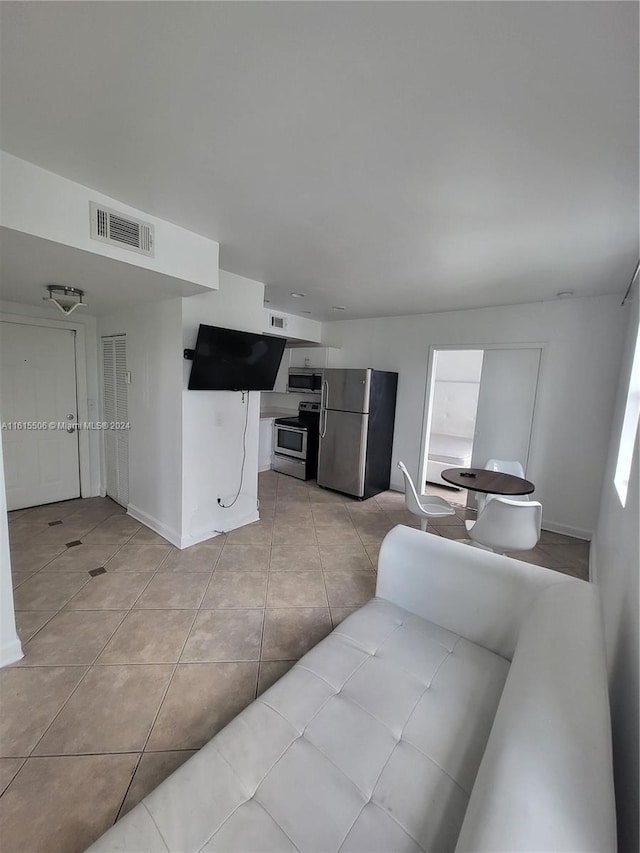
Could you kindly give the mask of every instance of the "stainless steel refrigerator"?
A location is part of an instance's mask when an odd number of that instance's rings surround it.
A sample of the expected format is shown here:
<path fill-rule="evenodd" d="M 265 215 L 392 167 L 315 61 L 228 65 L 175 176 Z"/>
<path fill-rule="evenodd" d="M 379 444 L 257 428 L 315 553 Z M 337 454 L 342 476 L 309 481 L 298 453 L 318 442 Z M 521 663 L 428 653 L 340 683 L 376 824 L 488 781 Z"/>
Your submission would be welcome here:
<path fill-rule="evenodd" d="M 362 499 L 370 497 L 389 488 L 398 373 L 368 369 L 324 369 L 321 398 L 320 435 L 317 479 L 318 485 Z"/>

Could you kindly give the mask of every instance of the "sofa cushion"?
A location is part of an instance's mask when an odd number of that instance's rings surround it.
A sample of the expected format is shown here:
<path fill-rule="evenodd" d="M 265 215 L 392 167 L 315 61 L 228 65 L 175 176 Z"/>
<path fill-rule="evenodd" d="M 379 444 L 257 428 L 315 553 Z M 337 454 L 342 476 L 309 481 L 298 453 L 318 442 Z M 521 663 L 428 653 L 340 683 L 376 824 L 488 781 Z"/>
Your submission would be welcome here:
<path fill-rule="evenodd" d="M 92 847 L 92 851 L 131 850 L 126 839 L 134 839 L 137 851 L 157 851 L 161 842 L 171 851 L 310 850 L 324 851 L 453 850 L 509 667 L 509 661 L 379 598 L 374 600 L 339 624 L 338 628 Z"/>

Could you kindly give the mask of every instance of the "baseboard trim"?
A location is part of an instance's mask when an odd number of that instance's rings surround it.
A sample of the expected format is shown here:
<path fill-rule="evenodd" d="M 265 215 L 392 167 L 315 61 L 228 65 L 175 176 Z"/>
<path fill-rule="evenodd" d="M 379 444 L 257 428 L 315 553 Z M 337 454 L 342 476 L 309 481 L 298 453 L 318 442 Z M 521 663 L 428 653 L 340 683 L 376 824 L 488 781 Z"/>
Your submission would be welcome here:
<path fill-rule="evenodd" d="M 152 516 L 130 503 L 127 507 L 127 514 L 151 529 L 167 540 L 177 548 L 182 548 L 181 539 L 179 533 Z"/>
<path fill-rule="evenodd" d="M 211 539 L 227 531 L 206 529 L 193 534 L 181 536 L 178 532 L 164 524 L 157 519 L 130 503 L 127 507 L 127 514 L 151 529 L 166 539 L 177 548 L 181 550 Z M 259 513 L 255 510 L 228 530 L 233 530 L 259 520 Z"/>
<path fill-rule="evenodd" d="M 181 548 L 186 548 L 214 538 L 219 535 L 229 532 L 259 520 L 259 515 L 256 509 L 253 512 L 231 527 L 225 530 L 218 529 L 214 530 L 209 529 L 200 531 L 197 533 L 182 537 L 182 543 Z"/>
<path fill-rule="evenodd" d="M 591 541 L 593 536 L 593 531 L 564 524 L 546 520 L 542 523 L 542 529 L 547 531 L 561 534 L 587 541 Z"/>
<path fill-rule="evenodd" d="M 16 636 L 16 639 L 8 644 L 0 648 L 0 668 L 16 662 L 24 657 L 22 646 L 20 641 Z"/>

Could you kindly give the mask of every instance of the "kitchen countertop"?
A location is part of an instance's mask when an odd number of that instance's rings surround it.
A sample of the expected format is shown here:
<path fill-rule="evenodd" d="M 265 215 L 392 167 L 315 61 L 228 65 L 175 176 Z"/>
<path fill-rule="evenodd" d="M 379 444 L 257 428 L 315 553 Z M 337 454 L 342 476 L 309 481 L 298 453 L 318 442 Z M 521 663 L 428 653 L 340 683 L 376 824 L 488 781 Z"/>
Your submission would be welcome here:
<path fill-rule="evenodd" d="M 271 408 L 265 408 L 260 411 L 260 420 L 284 417 L 292 417 L 297 415 L 297 410 L 293 409 Z"/>

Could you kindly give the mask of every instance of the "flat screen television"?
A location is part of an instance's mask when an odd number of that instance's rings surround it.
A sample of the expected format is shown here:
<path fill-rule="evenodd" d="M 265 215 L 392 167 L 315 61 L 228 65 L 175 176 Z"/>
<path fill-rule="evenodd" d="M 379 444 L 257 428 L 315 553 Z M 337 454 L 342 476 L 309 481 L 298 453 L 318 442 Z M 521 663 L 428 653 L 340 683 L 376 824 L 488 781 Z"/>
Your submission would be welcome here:
<path fill-rule="evenodd" d="M 192 366 L 188 386 L 190 390 L 271 391 L 274 385 L 287 339 L 233 330 L 201 324 L 199 328 Z"/>

